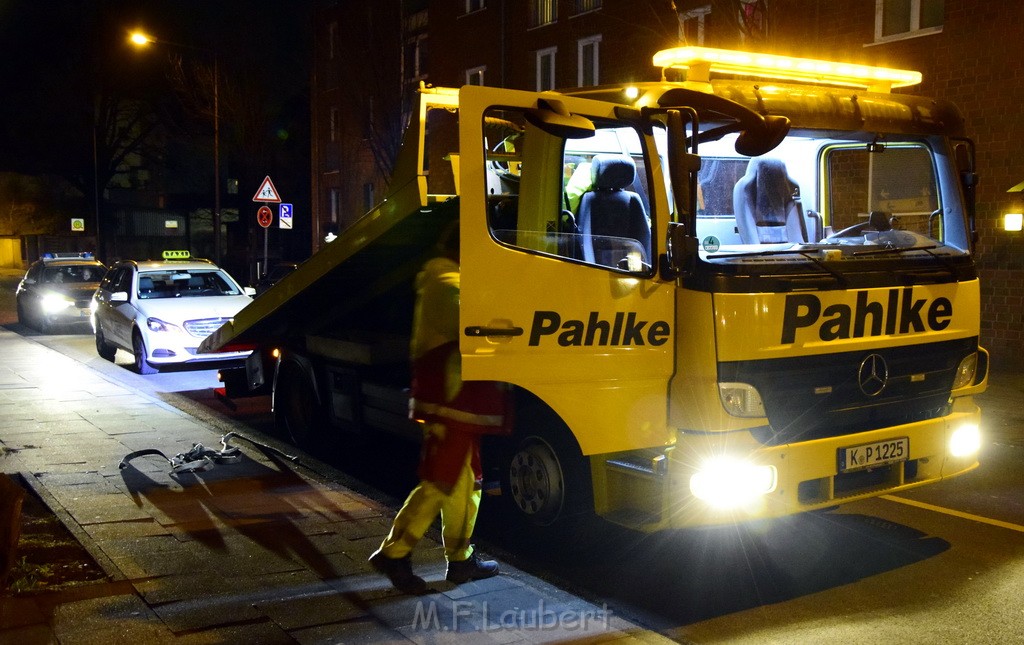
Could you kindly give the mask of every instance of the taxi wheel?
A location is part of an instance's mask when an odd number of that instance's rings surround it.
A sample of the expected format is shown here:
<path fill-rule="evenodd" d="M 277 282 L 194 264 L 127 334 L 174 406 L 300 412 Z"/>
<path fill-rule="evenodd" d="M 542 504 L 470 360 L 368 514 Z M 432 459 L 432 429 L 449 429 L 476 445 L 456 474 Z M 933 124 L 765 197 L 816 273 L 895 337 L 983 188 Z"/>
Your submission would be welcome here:
<path fill-rule="evenodd" d="M 95 334 L 95 340 L 97 352 L 100 357 L 106 360 L 113 362 L 115 359 L 117 348 L 114 346 L 107 343 L 101 328 L 97 327 Z"/>
<path fill-rule="evenodd" d="M 19 300 L 17 303 L 17 319 L 19 324 L 24 326 L 28 326 L 29 322 L 23 305 Z"/>
<path fill-rule="evenodd" d="M 144 341 L 140 333 L 136 332 L 133 335 L 133 344 L 134 364 L 136 372 L 142 375 L 156 374 L 158 370 L 149 364 L 146 359 L 147 353 Z"/>

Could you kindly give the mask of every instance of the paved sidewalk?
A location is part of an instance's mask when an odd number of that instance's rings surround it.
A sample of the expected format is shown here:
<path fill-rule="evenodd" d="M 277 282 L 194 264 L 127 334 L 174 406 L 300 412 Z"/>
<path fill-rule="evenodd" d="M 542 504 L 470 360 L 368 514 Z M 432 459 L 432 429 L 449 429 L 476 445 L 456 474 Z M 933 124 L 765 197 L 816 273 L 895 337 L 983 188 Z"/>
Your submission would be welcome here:
<path fill-rule="evenodd" d="M 244 452 L 242 463 L 216 466 L 202 473 L 170 475 L 168 463 L 159 457 L 138 457 L 122 470 L 117 465 L 128 452 L 155 447 L 169 456 L 189 450 L 195 442 L 218 449 L 222 432 L 155 398 L 127 389 L 74 360 L 0 327 L 0 472 L 21 474 L 77 536 L 109 576 L 109 582 L 86 585 L 75 592 L 0 598 L 0 644 L 206 643 L 498 643 L 576 641 L 660 642 L 664 639 L 583 600 L 503 563 L 500 577 L 457 586 L 446 582 L 442 546 L 428 537 L 414 555 L 417 570 L 436 591 L 418 598 L 399 594 L 365 562 L 390 527 L 392 510 L 312 471 L 241 441 L 231 441 Z"/>

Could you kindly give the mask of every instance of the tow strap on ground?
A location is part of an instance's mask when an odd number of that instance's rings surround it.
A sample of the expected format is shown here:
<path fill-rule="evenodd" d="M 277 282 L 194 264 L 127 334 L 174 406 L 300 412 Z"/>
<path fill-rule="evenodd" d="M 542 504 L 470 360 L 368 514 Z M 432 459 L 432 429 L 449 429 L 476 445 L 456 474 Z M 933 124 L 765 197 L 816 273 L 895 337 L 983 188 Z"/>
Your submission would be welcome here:
<path fill-rule="evenodd" d="M 131 460 L 144 456 L 158 456 L 166 460 L 170 466 L 171 474 L 190 472 L 201 472 L 209 469 L 218 464 L 232 464 L 240 462 L 243 455 L 239 447 L 230 445 L 229 440 L 233 438 L 242 439 L 260 448 L 268 450 L 294 462 L 298 462 L 298 457 L 287 454 L 274 447 L 233 432 L 229 432 L 221 437 L 221 449 L 217 450 L 207 447 L 200 443 L 194 443 L 189 451 L 168 457 L 161 451 L 154 448 L 144 449 L 132 452 L 125 456 L 119 463 L 119 469 L 125 469 Z"/>

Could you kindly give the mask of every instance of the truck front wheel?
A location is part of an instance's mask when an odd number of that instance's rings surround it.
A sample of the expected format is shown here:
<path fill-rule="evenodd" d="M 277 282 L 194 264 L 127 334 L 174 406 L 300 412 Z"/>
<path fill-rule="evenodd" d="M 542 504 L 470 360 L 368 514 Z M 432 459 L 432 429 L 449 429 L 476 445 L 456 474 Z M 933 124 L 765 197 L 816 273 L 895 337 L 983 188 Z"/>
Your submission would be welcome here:
<path fill-rule="evenodd" d="M 291 440 L 294 445 L 304 449 L 311 448 L 321 425 L 320 403 L 312 379 L 305 369 L 295 365 L 282 365 L 277 378 L 274 395 L 274 408 L 276 425 L 285 437 Z"/>
<path fill-rule="evenodd" d="M 522 438 L 512 452 L 505 468 L 505 493 L 510 496 L 513 506 L 529 523 L 540 526 L 547 526 L 562 517 L 592 510 L 592 506 L 588 509 L 588 502 L 592 497 L 588 464 L 573 441 L 561 436 L 545 437 L 530 435 Z"/>

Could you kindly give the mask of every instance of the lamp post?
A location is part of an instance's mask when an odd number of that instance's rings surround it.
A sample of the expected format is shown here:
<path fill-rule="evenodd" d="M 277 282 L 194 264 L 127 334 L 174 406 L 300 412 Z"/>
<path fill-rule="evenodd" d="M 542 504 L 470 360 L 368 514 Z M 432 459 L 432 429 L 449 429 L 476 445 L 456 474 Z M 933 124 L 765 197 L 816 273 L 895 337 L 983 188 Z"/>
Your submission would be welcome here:
<path fill-rule="evenodd" d="M 214 206 L 212 215 L 213 225 L 213 248 L 214 262 L 220 265 L 221 255 L 221 222 L 219 142 L 219 54 L 216 50 L 212 50 L 156 39 L 140 31 L 133 31 L 129 36 L 129 42 L 138 47 L 144 47 L 150 44 L 161 44 L 176 47 L 212 53 L 214 59 L 213 74 L 213 111 L 214 133 L 213 147 L 214 155 Z"/>

